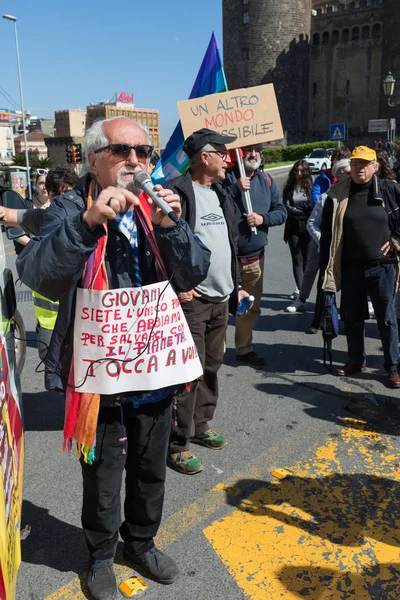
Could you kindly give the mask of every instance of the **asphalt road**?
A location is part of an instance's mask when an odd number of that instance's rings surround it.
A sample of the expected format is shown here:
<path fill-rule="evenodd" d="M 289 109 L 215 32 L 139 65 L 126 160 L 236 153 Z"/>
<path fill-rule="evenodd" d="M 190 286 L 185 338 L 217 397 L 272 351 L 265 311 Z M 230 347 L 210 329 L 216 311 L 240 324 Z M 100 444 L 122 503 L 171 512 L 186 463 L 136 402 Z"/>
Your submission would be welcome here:
<path fill-rule="evenodd" d="M 164 517 L 157 543 L 176 560 L 182 572 L 178 583 L 166 588 L 150 581 L 144 596 L 150 600 L 219 600 L 300 598 L 341 600 L 345 598 L 395 600 L 399 598 L 399 541 L 395 534 L 399 523 L 399 421 L 400 393 L 386 389 L 381 347 L 374 319 L 366 325 L 368 360 L 368 371 L 355 379 L 338 379 L 326 371 L 322 363 L 322 336 L 304 334 L 311 321 L 315 289 L 306 314 L 288 314 L 283 311 L 294 288 L 289 250 L 283 241 L 283 227 L 272 229 L 266 255 L 262 315 L 254 333 L 255 350 L 266 358 L 266 368 L 259 371 L 236 364 L 233 340 L 234 323 L 229 324 L 225 362 L 220 372 L 220 399 L 213 427 L 228 438 L 228 447 L 218 452 L 199 447 L 193 448 L 205 466 L 204 472 L 189 478 L 168 469 Z M 81 490 L 80 468 L 75 455 L 62 454 L 63 401 L 60 396 L 44 391 L 42 372 L 36 372 L 38 361 L 35 343 L 33 306 L 24 286 L 20 286 L 19 309 L 25 321 L 29 348 L 22 378 L 26 437 L 25 487 L 22 525 L 31 524 L 32 532 L 22 544 L 22 559 L 17 588 L 17 600 L 70 600 L 83 597 L 79 577 L 85 572 L 88 556 L 80 526 Z M 339 365 L 346 361 L 346 345 L 342 334 L 334 343 L 334 362 Z M 118 579 L 128 577 L 130 569 L 117 558 Z M 286 474 L 273 471 L 279 468 L 290 469 L 289 477 L 278 479 Z M 286 176 L 277 175 L 276 179 L 281 186 Z M 15 261 L 9 245 L 9 264 Z"/>

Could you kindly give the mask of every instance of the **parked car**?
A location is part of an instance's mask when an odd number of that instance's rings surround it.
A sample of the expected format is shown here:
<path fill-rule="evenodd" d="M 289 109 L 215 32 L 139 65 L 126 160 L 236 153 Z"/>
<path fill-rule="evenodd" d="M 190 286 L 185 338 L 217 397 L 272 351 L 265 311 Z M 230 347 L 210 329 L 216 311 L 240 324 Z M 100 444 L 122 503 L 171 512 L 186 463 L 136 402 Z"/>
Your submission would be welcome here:
<path fill-rule="evenodd" d="M 320 171 L 331 167 L 331 157 L 328 152 L 329 151 L 319 148 L 312 151 L 305 159 L 309 165 L 312 173 L 316 173 Z"/>

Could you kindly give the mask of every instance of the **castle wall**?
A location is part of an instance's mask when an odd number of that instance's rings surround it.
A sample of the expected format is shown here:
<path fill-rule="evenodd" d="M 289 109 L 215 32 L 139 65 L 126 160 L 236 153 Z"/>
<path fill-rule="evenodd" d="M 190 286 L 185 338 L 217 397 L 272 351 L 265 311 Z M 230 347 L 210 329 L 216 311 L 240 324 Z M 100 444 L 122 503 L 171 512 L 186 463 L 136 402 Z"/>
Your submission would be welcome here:
<path fill-rule="evenodd" d="M 369 6 L 347 9 L 342 5 L 334 5 L 335 11 L 325 12 L 312 18 L 311 41 L 311 58 L 309 88 L 309 131 L 315 133 L 314 137 L 326 137 L 331 123 L 344 122 L 348 124 L 349 139 L 355 141 L 368 138 L 368 120 L 380 118 L 380 95 L 382 75 L 382 54 L 383 14 L 382 5 L 375 2 Z"/>
<path fill-rule="evenodd" d="M 310 56 L 309 43 L 309 36 L 311 20 L 311 0 L 248 0 L 248 4 L 242 0 L 223 0 L 224 56 L 224 64 L 228 85 L 231 89 L 270 83 L 274 83 L 284 131 L 289 142 L 305 140 L 307 133 L 307 116 L 309 61 Z"/>

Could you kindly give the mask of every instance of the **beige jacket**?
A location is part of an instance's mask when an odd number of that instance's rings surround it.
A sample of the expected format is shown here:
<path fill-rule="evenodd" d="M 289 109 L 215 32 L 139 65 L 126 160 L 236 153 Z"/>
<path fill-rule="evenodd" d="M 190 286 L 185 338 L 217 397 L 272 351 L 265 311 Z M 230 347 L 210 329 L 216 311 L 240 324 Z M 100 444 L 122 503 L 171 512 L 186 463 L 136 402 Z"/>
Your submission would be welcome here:
<path fill-rule="evenodd" d="M 338 292 L 341 288 L 341 262 L 343 246 L 343 219 L 347 207 L 352 179 L 350 178 L 340 183 L 334 184 L 326 194 L 333 200 L 332 237 L 329 255 L 329 260 L 324 275 L 322 287 L 325 292 Z M 378 179 L 375 175 L 373 184 L 375 199 L 381 201 L 385 208 L 385 203 L 379 192 Z M 400 249 L 399 240 L 392 238 L 392 241 L 395 245 L 397 252 Z M 396 288 L 398 290 L 399 278 L 397 275 L 397 284 Z"/>

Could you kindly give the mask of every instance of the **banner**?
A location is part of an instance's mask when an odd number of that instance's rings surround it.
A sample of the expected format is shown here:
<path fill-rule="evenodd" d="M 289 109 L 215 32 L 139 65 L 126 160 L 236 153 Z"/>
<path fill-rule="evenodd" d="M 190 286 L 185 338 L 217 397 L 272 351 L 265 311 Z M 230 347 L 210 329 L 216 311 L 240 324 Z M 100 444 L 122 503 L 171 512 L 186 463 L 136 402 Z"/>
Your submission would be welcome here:
<path fill-rule="evenodd" d="M 11 189 L 15 191 L 24 198 L 26 194 L 27 184 L 27 177 L 26 172 L 22 171 L 16 171 L 11 173 Z"/>
<path fill-rule="evenodd" d="M 237 140 L 231 144 L 227 145 L 228 149 L 280 139 L 284 137 L 273 84 L 267 84 L 260 86 L 239 89 L 218 94 L 213 94 L 196 99 L 178 102 L 178 109 L 185 139 L 195 131 L 205 128 L 217 131 L 223 135 L 237 135 Z"/>
<path fill-rule="evenodd" d="M 225 91 L 228 89 L 215 34 L 213 33 L 198 74 L 189 98 L 196 98 L 211 94 Z M 181 175 L 186 172 L 188 165 L 188 157 L 182 150 L 184 138 L 180 121 L 175 129 L 151 175 L 152 180 L 156 184 L 161 184 L 168 180 Z"/>
<path fill-rule="evenodd" d="M 178 384 L 190 382 L 202 375 L 203 371 L 194 342 L 179 301 L 171 285 L 165 281 L 138 288 L 103 290 L 78 289 L 77 294 L 74 333 L 74 360 L 75 384 L 81 392 L 111 394 L 134 391 L 149 391 Z"/>

